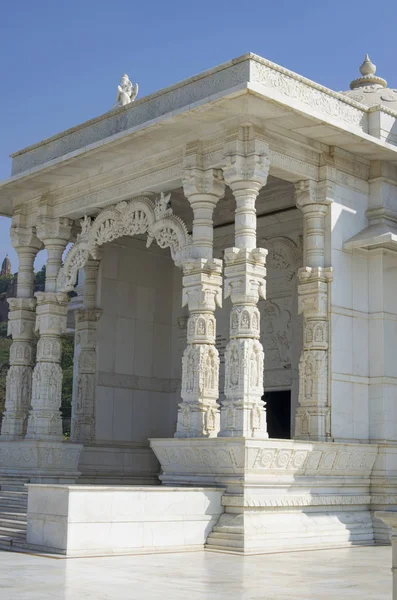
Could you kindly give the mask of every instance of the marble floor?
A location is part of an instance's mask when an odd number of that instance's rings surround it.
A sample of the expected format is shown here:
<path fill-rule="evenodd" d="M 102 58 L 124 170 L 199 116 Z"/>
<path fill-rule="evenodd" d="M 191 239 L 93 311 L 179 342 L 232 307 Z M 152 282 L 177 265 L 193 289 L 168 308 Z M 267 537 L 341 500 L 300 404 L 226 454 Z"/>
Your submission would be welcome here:
<path fill-rule="evenodd" d="M 291 553 L 244 557 L 206 552 L 175 554 L 140 555 L 106 558 L 95 558 L 63 559 L 0 551 L 0 599 L 37 600 L 196 600 L 200 599 L 213 600 L 333 600 L 337 599 L 386 600 L 391 599 L 391 547 L 361 547 L 359 548 L 297 552 Z"/>

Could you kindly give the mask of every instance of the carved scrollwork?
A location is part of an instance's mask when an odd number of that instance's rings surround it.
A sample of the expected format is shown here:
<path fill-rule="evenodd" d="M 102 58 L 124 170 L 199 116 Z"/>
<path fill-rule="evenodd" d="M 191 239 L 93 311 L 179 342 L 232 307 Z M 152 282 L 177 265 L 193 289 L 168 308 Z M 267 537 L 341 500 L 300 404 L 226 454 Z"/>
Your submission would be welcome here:
<path fill-rule="evenodd" d="M 154 239 L 161 248 L 170 248 L 172 258 L 177 266 L 181 266 L 183 260 L 189 257 L 192 240 L 183 221 L 173 214 L 169 203 L 170 195 L 166 196 L 162 193 L 159 199 L 155 202 L 144 196 L 121 202 L 116 205 L 103 209 L 93 221 L 86 215 L 81 222 L 82 230 L 75 243 L 70 249 L 58 274 L 57 281 L 57 290 L 62 291 L 69 291 L 74 287 L 79 269 L 83 268 L 90 256 L 94 259 L 99 259 L 99 248 L 103 245 L 125 236 L 148 234 L 147 245 L 148 248 Z"/>

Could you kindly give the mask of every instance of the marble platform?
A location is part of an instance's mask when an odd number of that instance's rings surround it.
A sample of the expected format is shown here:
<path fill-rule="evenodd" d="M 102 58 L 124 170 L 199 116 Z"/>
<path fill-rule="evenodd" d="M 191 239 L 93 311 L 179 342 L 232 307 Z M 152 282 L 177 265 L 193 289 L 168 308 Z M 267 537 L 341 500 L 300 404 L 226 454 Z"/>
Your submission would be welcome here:
<path fill-rule="evenodd" d="M 333 600 L 340 598 L 347 600 L 389 600 L 391 596 L 391 548 L 387 547 L 359 548 L 301 552 L 245 557 L 204 552 L 164 554 L 141 556 L 101 557 L 91 558 L 54 560 L 50 558 L 7 552 L 0 553 L 2 572 L 0 584 L 0 600 L 8 600 L 15 597 L 19 600 L 74 600 L 79 597 L 88 600 L 158 600 L 158 598 L 179 600 L 221 600 Z"/>
<path fill-rule="evenodd" d="M 28 484 L 27 545 L 32 550 L 74 556 L 111 555 L 135 552 L 142 553 L 165 551 L 186 551 L 202 549 L 209 534 L 223 510 L 221 503 L 223 488 L 177 488 L 154 486 L 118 486 L 44 485 Z"/>

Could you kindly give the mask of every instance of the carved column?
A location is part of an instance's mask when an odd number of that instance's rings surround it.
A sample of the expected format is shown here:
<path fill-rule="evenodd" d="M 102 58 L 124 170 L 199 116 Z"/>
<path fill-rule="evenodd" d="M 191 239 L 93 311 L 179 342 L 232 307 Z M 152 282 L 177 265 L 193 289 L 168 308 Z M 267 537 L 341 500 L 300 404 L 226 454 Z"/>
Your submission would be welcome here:
<path fill-rule="evenodd" d="M 76 442 L 87 443 L 93 442 L 95 438 L 95 400 L 96 378 L 96 363 L 97 325 L 102 311 L 96 308 L 96 289 L 99 261 L 89 260 L 84 267 L 85 276 L 84 285 L 84 308 L 75 310 L 74 314 L 75 318 L 75 377 L 73 389 L 71 433 L 71 440 Z"/>
<path fill-rule="evenodd" d="M 37 292 L 36 329 L 40 335 L 37 347 L 37 361 L 33 373 L 32 395 L 31 410 L 29 416 L 26 438 L 54 441 L 62 441 L 62 424 L 60 411 L 62 387 L 62 369 L 60 365 L 61 355 L 61 336 L 66 330 L 68 297 L 66 293 L 56 291 L 56 279 L 58 271 L 61 265 L 62 255 L 69 239 L 72 221 L 65 218 L 56 219 L 47 217 L 39 217 L 37 225 L 37 235 L 43 241 L 48 254 L 46 270 L 45 292 Z"/>
<path fill-rule="evenodd" d="M 325 220 L 333 194 L 332 184 L 326 182 L 302 181 L 295 185 L 296 202 L 303 214 L 304 226 L 304 267 L 298 270 L 298 312 L 304 316 L 304 330 L 303 349 L 299 364 L 299 405 L 297 409 L 295 427 L 295 435 L 296 439 L 325 440 L 330 439 L 330 408 L 328 398 L 328 377 L 329 363 L 328 350 L 329 346 L 328 299 L 329 286 L 332 279 L 332 269 L 325 266 Z"/>
<path fill-rule="evenodd" d="M 12 335 L 13 341 L 10 350 L 10 367 L 7 373 L 5 411 L 2 424 L 1 439 L 6 440 L 20 439 L 25 435 L 31 400 L 32 376 L 35 349 L 34 334 L 36 300 L 33 296 L 34 280 L 34 260 L 42 245 L 41 241 L 37 238 L 33 227 L 21 225 L 21 215 L 15 215 L 11 228 L 11 241 L 18 255 L 19 263 L 17 287 L 17 297 L 8 299 L 10 309 L 8 327 L 8 335 Z"/>
<path fill-rule="evenodd" d="M 221 171 L 216 169 L 206 168 L 199 144 L 192 144 L 186 149 L 183 182 L 185 194 L 193 208 L 193 236 L 192 259 L 184 262 L 183 269 L 183 306 L 188 305 L 190 315 L 187 324 L 187 347 L 184 353 L 182 363 L 182 384 L 181 393 L 182 399 L 178 413 L 176 437 L 215 437 L 219 430 L 219 407 L 217 402 L 219 395 L 219 358 L 215 343 L 216 333 L 215 308 L 222 305 L 221 286 L 222 261 L 213 259 L 213 212 L 218 201 L 223 196 L 225 188 Z"/>
<path fill-rule="evenodd" d="M 260 189 L 266 184 L 269 168 L 268 147 L 251 125 L 239 128 L 227 141 L 223 171 L 226 183 L 230 186 L 236 199 L 235 228 L 235 247 L 225 250 L 225 280 L 224 297 L 230 296 L 233 305 L 230 316 L 230 339 L 225 352 L 225 399 L 222 404 L 221 413 L 221 423 L 219 436 L 267 437 L 266 414 L 263 400 L 263 376 L 264 354 L 262 345 L 259 340 L 260 334 L 260 315 L 257 306 L 260 297 L 265 299 L 265 265 L 267 250 L 256 247 L 256 213 L 255 202 Z"/>

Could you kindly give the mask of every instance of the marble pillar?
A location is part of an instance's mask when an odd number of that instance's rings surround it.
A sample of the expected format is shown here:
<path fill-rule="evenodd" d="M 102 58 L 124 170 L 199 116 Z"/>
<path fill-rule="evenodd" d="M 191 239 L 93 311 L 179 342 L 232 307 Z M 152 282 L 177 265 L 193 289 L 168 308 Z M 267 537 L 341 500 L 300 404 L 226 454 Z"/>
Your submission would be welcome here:
<path fill-rule="evenodd" d="M 1 435 L 1 440 L 14 440 L 23 438 L 26 432 L 27 422 L 31 400 L 32 378 L 32 371 L 34 363 L 35 347 L 34 333 L 36 314 L 36 300 L 33 296 L 34 280 L 34 260 L 43 243 L 37 237 L 33 227 L 21 224 L 20 215 L 15 215 L 11 228 L 11 241 L 18 255 L 19 263 L 17 289 L 17 297 L 8 299 L 10 308 L 8 326 L 8 335 L 11 335 L 13 340 L 10 351 L 10 367 L 7 373 L 5 411 L 2 424 Z"/>
<path fill-rule="evenodd" d="M 216 332 L 215 308 L 222 305 L 221 283 L 222 261 L 213 259 L 213 212 L 218 201 L 224 194 L 225 187 L 221 170 L 205 167 L 200 144 L 191 144 L 186 149 L 183 178 L 184 192 L 193 210 L 193 238 L 192 257 L 183 263 L 183 306 L 188 305 L 189 315 L 187 326 L 187 345 L 182 362 L 182 384 L 181 391 L 182 401 L 179 406 L 176 432 L 175 437 L 215 437 L 219 430 L 219 355 L 215 346 Z"/>
<path fill-rule="evenodd" d="M 52 218 L 45 216 L 38 218 L 37 229 L 37 235 L 43 241 L 48 254 L 46 269 L 46 275 L 45 292 L 36 292 L 37 303 L 36 314 L 36 329 L 40 336 L 37 347 L 37 359 L 33 374 L 31 410 L 29 416 L 26 438 L 35 440 L 54 441 L 62 441 L 62 423 L 60 410 L 62 389 L 62 369 L 60 364 L 62 348 L 61 343 L 61 336 L 66 330 L 68 299 L 66 292 L 56 292 L 56 281 L 62 259 L 62 255 L 69 240 L 72 222 L 66 218 Z"/>
<path fill-rule="evenodd" d="M 265 265 L 267 250 L 256 247 L 256 199 L 260 190 L 266 183 L 269 169 L 268 146 L 251 125 L 241 127 L 228 137 L 225 150 L 225 161 L 223 169 L 225 181 L 231 189 L 236 200 L 235 221 L 235 246 L 225 250 L 224 260 L 225 266 L 224 298 L 230 297 L 232 302 L 230 318 L 230 339 L 225 352 L 225 398 L 222 402 L 219 437 L 267 437 L 266 414 L 263 399 L 263 384 L 264 352 L 259 339 L 260 333 L 260 316 L 257 304 L 260 298 L 265 298 Z"/>
<path fill-rule="evenodd" d="M 303 348 L 299 364 L 299 403 L 296 414 L 295 431 L 295 438 L 322 441 L 329 440 L 331 436 L 328 375 L 329 369 L 329 310 L 328 306 L 329 288 L 332 278 L 332 269 L 325 266 L 326 215 L 333 196 L 333 186 L 326 181 L 318 183 L 309 180 L 299 182 L 295 187 L 296 203 L 302 212 L 304 221 L 304 267 L 298 270 L 298 312 L 304 316 Z"/>

